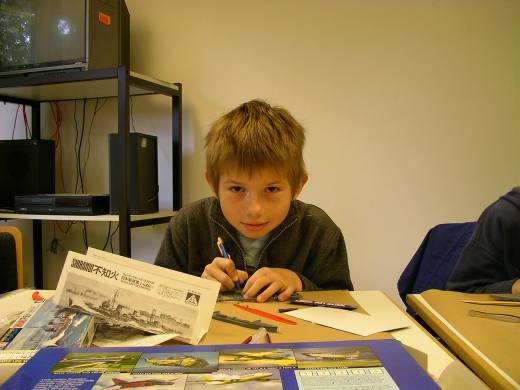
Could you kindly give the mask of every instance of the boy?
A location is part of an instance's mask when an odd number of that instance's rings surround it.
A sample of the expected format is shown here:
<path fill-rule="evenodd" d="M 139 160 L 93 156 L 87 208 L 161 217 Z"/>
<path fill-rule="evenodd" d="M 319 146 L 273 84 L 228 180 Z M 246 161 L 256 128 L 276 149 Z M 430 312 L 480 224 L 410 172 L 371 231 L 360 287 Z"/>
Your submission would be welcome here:
<path fill-rule="evenodd" d="M 520 294 L 520 187 L 515 187 L 486 208 L 480 216 L 473 234 L 463 251 L 447 283 L 447 290 L 481 293 L 511 293 Z"/>
<path fill-rule="evenodd" d="M 350 280 L 345 242 L 340 230 L 323 210 L 296 200 L 307 180 L 303 157 L 304 129 L 285 109 L 271 106 L 261 100 L 252 100 L 241 105 L 216 121 L 206 136 L 206 179 L 215 196 L 201 200 L 183 208 L 172 217 L 154 264 L 221 282 L 221 291 L 233 290 L 237 284 L 243 286 L 242 295 L 247 298 L 257 297 L 257 302 L 264 302 L 276 293 L 281 301 L 287 300 L 292 293 L 304 290 L 333 289 L 354 289 Z M 220 237 L 230 258 L 220 253 L 217 241 Z"/>

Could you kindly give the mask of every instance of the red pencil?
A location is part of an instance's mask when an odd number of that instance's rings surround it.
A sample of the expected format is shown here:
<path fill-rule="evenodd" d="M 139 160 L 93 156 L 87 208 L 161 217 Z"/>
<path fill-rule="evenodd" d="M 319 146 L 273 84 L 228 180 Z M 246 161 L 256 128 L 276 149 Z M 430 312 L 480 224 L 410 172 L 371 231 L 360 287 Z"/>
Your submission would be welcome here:
<path fill-rule="evenodd" d="M 296 325 L 298 323 L 280 316 L 276 315 L 257 309 L 252 308 L 248 306 L 242 306 L 239 304 L 234 304 L 234 306 L 254 314 L 270 319 L 284 323 L 292 325 Z"/>

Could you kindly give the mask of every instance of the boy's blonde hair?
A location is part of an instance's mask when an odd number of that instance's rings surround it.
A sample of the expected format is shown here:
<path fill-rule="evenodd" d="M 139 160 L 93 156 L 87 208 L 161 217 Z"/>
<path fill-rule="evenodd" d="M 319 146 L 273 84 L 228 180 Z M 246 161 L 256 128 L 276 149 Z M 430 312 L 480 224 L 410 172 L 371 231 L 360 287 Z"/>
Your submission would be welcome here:
<path fill-rule="evenodd" d="M 255 169 L 268 168 L 285 171 L 293 193 L 298 192 L 305 175 L 305 166 L 303 158 L 303 148 L 305 141 L 304 129 L 285 108 L 273 107 L 264 101 L 256 99 L 242 104 L 220 118 L 213 124 L 205 138 L 206 158 L 206 165 L 208 180 L 217 192 L 221 173 L 226 169 L 235 168 L 248 172 L 252 175 Z"/>
<path fill-rule="evenodd" d="M 305 130 L 287 110 L 281 107 L 273 107 L 259 98 L 242 104 L 217 120 L 212 126 L 206 137 L 206 168 L 209 182 L 217 191 L 221 173 L 226 169 L 236 168 L 253 174 L 255 169 L 266 168 L 273 168 L 286 174 L 293 193 L 298 191 L 305 176 L 305 164 L 303 160 L 303 146 L 305 142 Z"/>

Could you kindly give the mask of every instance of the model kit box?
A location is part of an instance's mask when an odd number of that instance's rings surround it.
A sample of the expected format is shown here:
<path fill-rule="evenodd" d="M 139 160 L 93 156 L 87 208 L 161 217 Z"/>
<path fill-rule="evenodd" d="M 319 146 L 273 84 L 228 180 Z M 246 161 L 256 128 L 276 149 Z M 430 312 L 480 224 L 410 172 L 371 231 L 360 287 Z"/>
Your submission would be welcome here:
<path fill-rule="evenodd" d="M 296 389 L 305 390 L 328 389 L 352 389 L 369 388 L 375 390 L 412 389 L 439 389 L 437 385 L 396 340 L 358 340 L 354 341 L 265 344 L 252 344 L 197 346 L 185 345 L 153 347 L 97 348 L 80 349 L 60 348 L 43 348 L 5 383 L 1 389 L 27 388 L 36 389 L 65 388 L 69 390 L 109 389 L 151 387 L 185 390 L 206 389 L 216 387 L 224 389 Z"/>
<path fill-rule="evenodd" d="M 35 350 L 48 347 L 85 347 L 90 345 L 95 329 L 95 322 L 93 317 L 68 308 L 55 305 L 52 301 L 48 300 L 38 304 L 36 311 L 33 305 L 17 320 L 12 325 L 4 334 L 0 339 L 4 350 L 8 350 L 12 352 L 19 350 L 20 351 Z"/>

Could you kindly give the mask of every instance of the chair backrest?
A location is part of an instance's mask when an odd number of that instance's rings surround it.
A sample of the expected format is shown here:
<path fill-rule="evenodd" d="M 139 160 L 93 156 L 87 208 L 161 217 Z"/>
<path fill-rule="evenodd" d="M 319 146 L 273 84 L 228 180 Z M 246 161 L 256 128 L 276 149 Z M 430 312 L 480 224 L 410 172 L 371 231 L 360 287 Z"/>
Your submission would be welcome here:
<path fill-rule="evenodd" d="M 430 229 L 420 246 L 401 275 L 397 285 L 399 295 L 406 305 L 406 295 L 420 293 L 429 289 L 436 289 L 445 290 L 447 281 L 459 257 L 462 250 L 469 240 L 475 228 L 476 222 L 467 222 L 463 223 L 455 223 L 441 224 Z"/>
<path fill-rule="evenodd" d="M 0 291 L 5 292 L 24 287 L 23 268 L 22 234 L 19 228 L 12 226 L 0 226 L 0 264 L 3 268 L 2 275 L 0 278 Z M 16 278 L 12 277 L 16 274 Z"/>

